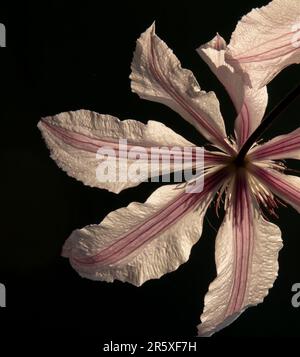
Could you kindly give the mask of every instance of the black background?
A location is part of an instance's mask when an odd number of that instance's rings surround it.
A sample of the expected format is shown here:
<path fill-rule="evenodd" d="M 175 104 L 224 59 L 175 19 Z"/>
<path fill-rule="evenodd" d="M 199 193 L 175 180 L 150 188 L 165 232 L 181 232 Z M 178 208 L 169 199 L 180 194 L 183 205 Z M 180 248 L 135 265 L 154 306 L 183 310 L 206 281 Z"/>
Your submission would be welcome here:
<path fill-rule="evenodd" d="M 34 339 L 37 332 L 53 342 L 71 339 L 73 346 L 92 343 L 101 347 L 101 343 L 119 337 L 133 341 L 136 337 L 153 338 L 187 338 L 195 335 L 208 285 L 215 277 L 214 254 L 214 241 L 219 222 L 211 208 L 206 220 L 202 238 L 193 248 L 190 260 L 176 271 L 157 280 L 149 281 L 139 288 L 120 282 L 110 283 L 90 281 L 79 277 L 66 260 L 60 256 L 62 245 L 73 229 L 99 222 L 111 211 L 135 201 L 144 201 L 159 184 L 145 183 L 116 195 L 102 190 L 87 187 L 63 173 L 50 158 L 36 125 L 40 117 L 83 108 L 114 115 L 122 119 L 131 118 L 145 122 L 150 119 L 161 121 L 199 146 L 205 143 L 195 130 L 175 113 L 162 105 L 141 100 L 130 91 L 130 65 L 136 39 L 155 19 L 157 33 L 172 48 L 184 67 L 192 69 L 203 89 L 217 91 L 227 126 L 233 128 L 234 111 L 226 93 L 194 49 L 211 39 L 217 31 L 228 41 L 238 19 L 253 7 L 264 5 L 265 1 L 240 2 L 229 0 L 219 2 L 208 1 L 139 1 L 85 1 L 80 3 L 61 1 L 26 2 L 10 3 L 9 9 L 1 3 L 1 22 L 6 25 L 7 47 L 0 50 L 1 96 L 1 216 L 0 281 L 7 287 L 7 307 L 0 310 L 0 325 L 10 333 L 29 334 Z M 279 208 L 280 219 L 272 218 L 282 229 L 284 246 L 280 254 L 280 272 L 274 286 L 264 303 L 243 313 L 237 321 L 212 338 L 216 339 L 229 336 L 299 336 L 300 310 L 291 306 L 291 286 L 300 280 L 299 247 L 299 215 L 290 208 Z M 269 86 L 269 111 L 299 80 L 299 67 L 291 66 L 280 74 Z M 287 132 L 299 126 L 299 101 L 295 101 L 267 135 Z M 289 162 L 296 169 L 297 162 Z"/>

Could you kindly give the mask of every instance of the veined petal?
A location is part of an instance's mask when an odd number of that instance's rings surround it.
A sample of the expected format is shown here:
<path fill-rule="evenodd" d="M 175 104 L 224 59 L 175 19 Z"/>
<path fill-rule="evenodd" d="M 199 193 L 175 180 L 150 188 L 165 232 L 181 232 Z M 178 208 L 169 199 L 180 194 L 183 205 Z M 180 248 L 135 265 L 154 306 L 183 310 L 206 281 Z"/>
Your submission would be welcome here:
<path fill-rule="evenodd" d="M 51 156 L 61 168 L 71 176 L 81 181 L 85 184 L 94 187 L 104 188 L 117 193 L 126 188 L 134 186 L 147 179 L 151 175 L 159 174 L 162 169 L 166 173 L 177 169 L 181 164 L 181 157 L 183 152 L 187 164 L 190 155 L 191 163 L 195 152 L 192 150 L 184 152 L 184 148 L 195 148 L 194 145 L 161 123 L 154 121 L 149 121 L 147 125 L 137 121 L 131 120 L 121 121 L 114 116 L 100 114 L 86 110 L 70 111 L 50 117 L 43 118 L 38 125 L 51 152 Z M 178 154 L 174 151 L 179 159 L 176 165 L 175 158 L 172 165 L 161 161 L 155 166 L 153 161 L 150 169 L 150 159 L 156 156 L 159 160 L 164 153 L 168 155 L 174 147 L 178 148 Z M 141 162 L 139 167 L 142 172 L 137 176 L 131 178 L 128 174 L 131 162 L 139 157 Z M 102 166 L 104 171 L 105 167 L 111 167 L 112 177 L 108 176 L 100 177 Z M 223 156 L 209 152 L 209 157 L 206 158 L 207 164 L 212 164 L 214 156 L 220 160 Z M 127 139 L 127 144 L 119 145 L 119 139 Z M 159 147 L 163 150 L 155 150 Z"/>
<path fill-rule="evenodd" d="M 201 57 L 208 65 L 226 89 L 234 105 L 238 115 L 235 122 L 235 131 L 238 147 L 240 148 L 260 123 L 264 115 L 268 100 L 268 96 L 266 87 L 258 89 L 249 87 L 245 82 L 240 69 L 235 67 L 227 62 L 225 56 L 227 46 L 225 41 L 218 33 L 211 41 L 198 48 L 197 51 Z M 239 66 L 238 63 L 234 63 L 235 66 Z"/>
<path fill-rule="evenodd" d="M 292 132 L 288 134 L 275 137 L 275 138 L 261 145 L 258 145 L 251 150 L 248 155 L 249 159 L 254 160 L 264 160 L 269 159 L 267 160 L 280 159 L 300 159 L 300 129 L 297 129 Z"/>
<path fill-rule="evenodd" d="M 279 172 L 273 169 L 267 169 L 256 166 L 258 165 L 253 165 L 253 172 L 260 181 L 277 196 L 290 205 L 296 210 L 300 213 L 300 178 L 296 176 L 288 175 Z"/>
<path fill-rule="evenodd" d="M 198 129 L 208 140 L 231 154 L 233 150 L 226 138 L 227 137 L 222 116 L 220 112 L 219 103 L 214 93 L 202 91 L 194 76 L 190 70 L 183 69 L 179 61 L 172 51 L 155 33 L 154 23 L 138 40 L 132 64 L 131 83 L 132 90 L 142 98 L 162 103 L 170 107 Z"/>
<path fill-rule="evenodd" d="M 199 239 L 202 231 L 202 223 L 205 212 L 214 194 L 225 178 L 226 174 L 222 169 L 205 177 L 203 192 L 187 193 L 184 188 L 179 188 L 175 185 L 164 186 L 155 191 L 144 204 L 133 202 L 128 207 L 119 209 L 110 213 L 99 225 L 91 225 L 73 232 L 66 242 L 63 251 L 63 255 L 69 258 L 71 264 L 81 276 L 95 280 L 104 280 L 110 282 L 116 279 L 129 282 L 138 286 L 150 279 L 157 278 L 166 273 L 177 269 L 179 265 L 187 261 L 192 247 Z"/>
<path fill-rule="evenodd" d="M 216 257 L 217 277 L 211 284 L 205 299 L 204 311 L 201 317 L 202 324 L 198 326 L 199 336 L 209 336 L 230 324 L 248 307 L 262 302 L 268 291 L 272 287 L 278 271 L 278 253 L 282 246 L 280 230 L 277 226 L 265 220 L 254 206 L 245 179 L 239 177 L 234 184 L 232 203 L 227 212 L 216 239 Z"/>
<path fill-rule="evenodd" d="M 229 45 L 228 60 L 237 61 L 243 70 L 248 76 L 253 87 L 262 87 L 267 84 L 283 69 L 289 65 L 300 62 L 300 5 L 299 0 L 274 0 L 266 6 L 253 10 L 241 19 L 232 35 L 231 40 Z"/>

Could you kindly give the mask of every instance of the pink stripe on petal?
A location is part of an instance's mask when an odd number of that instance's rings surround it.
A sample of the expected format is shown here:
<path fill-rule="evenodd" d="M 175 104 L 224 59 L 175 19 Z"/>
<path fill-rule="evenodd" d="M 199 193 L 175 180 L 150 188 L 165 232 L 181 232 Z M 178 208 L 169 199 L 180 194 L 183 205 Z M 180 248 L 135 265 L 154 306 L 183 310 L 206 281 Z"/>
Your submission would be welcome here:
<path fill-rule="evenodd" d="M 162 232 L 177 221 L 184 215 L 192 209 L 198 204 L 200 199 L 216 189 L 216 187 L 220 186 L 227 174 L 223 170 L 206 178 L 205 183 L 205 187 L 203 191 L 195 194 L 183 192 L 171 202 L 139 225 L 135 226 L 128 232 L 113 243 L 96 254 L 85 258 L 78 258 L 74 256 L 71 257 L 72 262 L 76 264 L 91 265 L 95 264 L 99 265 L 115 264 L 128 256 L 145 244 L 155 238 Z"/>
<path fill-rule="evenodd" d="M 224 134 L 221 134 L 219 130 L 211 124 L 210 120 L 205 113 L 201 114 L 194 109 L 192 105 L 190 105 L 189 101 L 186 97 L 184 98 L 178 90 L 174 86 L 172 83 L 172 78 L 165 77 L 159 67 L 159 66 L 154 49 L 153 41 L 153 37 L 151 35 L 150 40 L 151 55 L 148 60 L 150 64 L 150 69 L 153 76 L 165 91 L 168 94 L 195 120 L 204 131 L 208 133 L 215 139 L 217 143 L 221 144 L 221 146 L 226 148 L 229 152 L 233 153 L 232 149 L 224 140 Z"/>
<path fill-rule="evenodd" d="M 132 72 L 130 77 L 132 81 L 132 90 L 142 98 L 159 102 L 168 106 L 177 112 L 193 125 L 209 140 L 214 144 L 229 153 L 233 154 L 234 150 L 227 140 L 227 137 L 223 120 L 220 112 L 218 100 L 212 92 L 207 93 L 202 91 L 191 71 L 182 68 L 178 60 L 173 53 L 167 46 L 155 33 L 154 24 L 144 33 L 143 33 L 138 41 L 132 64 Z"/>
<path fill-rule="evenodd" d="M 296 129 L 296 130 L 288 134 L 279 136 L 261 145 L 259 145 L 252 149 L 249 154 L 249 159 L 254 160 L 262 160 L 285 159 L 300 159 L 300 129 Z"/>
<path fill-rule="evenodd" d="M 54 135 L 56 139 L 77 149 L 96 154 L 100 148 L 109 148 L 113 150 L 114 157 L 127 159 L 130 151 L 131 157 L 146 153 L 151 161 L 159 160 L 161 162 L 164 158 L 164 154 L 167 158 L 171 155 L 170 160 L 172 161 L 177 158 L 187 161 L 189 160 L 196 163 L 197 157 L 197 147 L 193 146 L 182 147 L 177 145 L 178 151 L 172 150 L 176 145 L 163 145 L 162 147 L 154 146 L 158 144 L 156 143 L 151 144 L 143 143 L 142 147 L 139 142 L 132 143 L 132 140 L 127 140 L 126 147 L 120 146 L 119 140 L 117 139 L 107 137 L 102 139 L 99 139 L 51 124 L 42 119 L 40 126 L 45 128 L 50 133 Z M 204 151 L 204 155 L 205 165 L 210 166 L 221 164 L 226 164 L 230 158 L 228 155 L 220 152 L 214 152 Z"/>
<path fill-rule="evenodd" d="M 197 49 L 197 51 L 201 57 L 207 64 L 224 86 L 230 97 L 235 107 L 237 113 L 237 117 L 235 123 L 235 132 L 237 145 L 239 149 L 260 123 L 263 117 L 267 103 L 268 97 L 266 88 L 257 89 L 249 88 L 244 78 L 241 74 L 241 69 L 237 61 L 232 64 L 228 62 L 225 56 L 227 47 L 225 40 L 218 35 L 210 41 Z M 221 46 L 219 45 L 220 41 L 223 42 Z"/>
<path fill-rule="evenodd" d="M 300 36 L 299 24 L 300 12 L 299 0 L 273 0 L 269 4 L 258 9 L 254 9 L 248 14 L 241 19 L 232 35 L 227 54 L 227 60 L 234 66 L 236 62 L 241 68 L 241 71 L 250 82 L 252 87 L 260 88 L 266 85 L 283 69 L 292 64 L 300 62 L 300 48 L 299 44 Z"/>
<path fill-rule="evenodd" d="M 246 141 L 252 132 L 254 128 L 253 127 L 251 131 L 250 122 L 250 118 L 248 108 L 246 103 L 244 101 L 240 114 L 239 112 L 240 119 L 239 117 L 235 120 L 240 121 L 240 128 L 239 130 L 237 125 L 235 126 L 237 135 L 237 142 L 239 147 L 243 147 L 242 146 Z"/>
<path fill-rule="evenodd" d="M 277 261 L 278 253 L 282 245 L 278 227 L 264 220 L 254 206 L 246 177 L 238 174 L 231 188 L 231 206 L 227 208 L 225 217 L 216 240 L 216 257 L 217 277 L 210 285 L 209 290 L 205 297 L 205 306 L 201 319 L 202 323 L 198 327 L 199 336 L 209 336 L 230 324 L 248 307 L 262 302 L 271 287 L 277 275 L 278 265 Z"/>
<path fill-rule="evenodd" d="M 165 273 L 176 269 L 181 264 L 187 260 L 192 246 L 200 237 L 202 229 L 202 221 L 206 210 L 214 194 L 227 176 L 225 169 L 206 175 L 203 192 L 186 193 L 184 188 L 174 186 L 164 186 L 154 192 L 144 204 L 132 203 L 127 207 L 112 212 L 98 225 L 93 225 L 74 231 L 65 243 L 63 255 L 69 258 L 71 264 L 80 275 L 95 280 L 112 281 L 116 279 L 123 281 L 128 281 L 136 285 L 140 285 L 148 279 L 157 278 Z"/>
<path fill-rule="evenodd" d="M 162 124 L 154 121 L 149 121 L 146 125 L 140 122 L 132 120 L 121 121 L 114 117 L 100 114 L 85 110 L 62 113 L 55 116 L 42 119 L 38 125 L 51 152 L 51 156 L 59 166 L 71 176 L 90 186 L 104 188 L 117 193 L 125 188 L 135 186 L 150 177 L 159 176 L 161 172 L 168 173 L 194 167 L 203 164 L 202 155 L 194 145 Z M 138 158 L 141 165 L 140 175 L 133 179 L 128 176 L 129 164 Z M 219 163 L 225 158 L 224 154 L 211 153 L 205 159 L 206 163 L 211 166 Z M 111 167 L 112 176 L 106 178 L 104 174 L 99 178 L 99 168 L 101 163 Z M 120 146 L 119 139 L 124 139 Z M 153 166 L 156 161 L 159 165 Z"/>
<path fill-rule="evenodd" d="M 71 130 L 65 129 L 55 125 L 51 124 L 44 120 L 42 120 L 41 128 L 43 126 L 59 140 L 63 141 L 66 144 L 78 149 L 92 153 L 96 154 L 100 147 L 108 146 L 114 149 L 118 149 L 118 142 L 116 139 L 106 140 L 101 140 L 82 134 L 76 132 Z"/>
<path fill-rule="evenodd" d="M 235 248 L 234 284 L 233 284 L 226 314 L 231 315 L 240 311 L 243 304 L 246 288 L 250 255 L 252 242 L 252 224 L 251 220 L 252 216 L 252 203 L 248 191 L 246 181 L 245 179 L 239 178 L 236 182 L 236 191 L 234 200 L 233 217 Z"/>
<path fill-rule="evenodd" d="M 291 40 L 293 36 L 297 36 L 297 35 L 300 31 L 295 31 L 283 35 L 282 37 L 285 37 L 285 43 L 281 45 L 267 50 L 263 50 L 266 45 L 266 44 L 266 43 L 264 43 L 259 46 L 255 48 L 255 53 L 254 55 L 235 57 L 235 60 L 239 62 L 240 63 L 246 63 L 266 61 L 269 60 L 283 56 L 297 50 L 297 48 L 293 45 Z M 273 39 L 273 43 L 277 43 L 278 39 Z M 262 52 L 259 52 L 259 48 L 262 48 Z M 267 45 L 271 46 L 270 45 L 270 43 L 267 43 Z"/>

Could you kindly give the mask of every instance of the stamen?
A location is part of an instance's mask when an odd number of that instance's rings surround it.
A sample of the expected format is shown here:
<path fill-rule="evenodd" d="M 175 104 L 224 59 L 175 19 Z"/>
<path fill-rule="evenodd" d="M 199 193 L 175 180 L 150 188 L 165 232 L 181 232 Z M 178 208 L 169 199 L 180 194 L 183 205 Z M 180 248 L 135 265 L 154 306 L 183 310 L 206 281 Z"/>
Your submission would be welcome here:
<path fill-rule="evenodd" d="M 269 189 L 255 177 L 251 175 L 249 175 L 249 185 L 252 193 L 256 200 L 257 200 L 258 206 L 262 205 L 265 209 L 267 209 L 270 214 L 276 217 L 277 217 L 277 215 L 273 209 L 278 208 L 277 199 Z M 263 212 L 261 209 L 261 213 L 263 214 Z"/>
<path fill-rule="evenodd" d="M 257 162 L 254 164 L 256 165 L 263 168 L 271 168 L 276 170 L 280 172 L 283 172 L 287 170 L 287 168 L 285 164 L 281 161 L 267 160 L 263 160 L 265 161 Z"/>

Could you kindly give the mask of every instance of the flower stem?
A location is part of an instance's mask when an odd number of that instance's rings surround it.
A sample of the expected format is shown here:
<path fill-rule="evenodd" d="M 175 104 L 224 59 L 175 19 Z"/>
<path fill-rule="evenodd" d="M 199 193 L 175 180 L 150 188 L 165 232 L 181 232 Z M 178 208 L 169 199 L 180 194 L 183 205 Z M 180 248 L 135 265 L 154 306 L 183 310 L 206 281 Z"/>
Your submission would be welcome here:
<path fill-rule="evenodd" d="M 245 157 L 247 153 L 254 143 L 258 141 L 262 135 L 274 122 L 285 109 L 300 95 L 300 84 L 298 84 L 293 90 L 289 92 L 287 96 L 282 100 L 281 100 L 277 106 L 274 107 L 270 113 L 268 113 L 261 123 L 256 129 L 250 136 L 243 145 L 235 159 L 236 165 L 242 165 Z"/>

